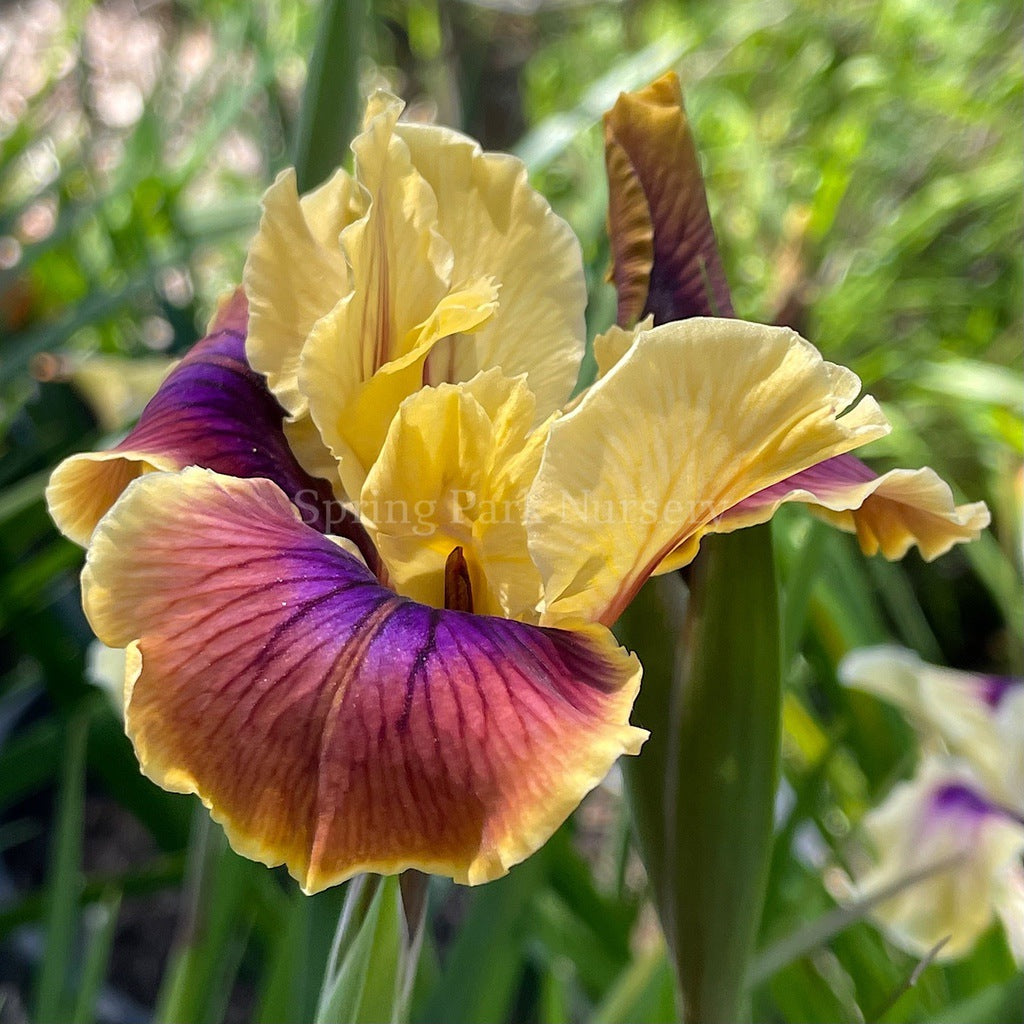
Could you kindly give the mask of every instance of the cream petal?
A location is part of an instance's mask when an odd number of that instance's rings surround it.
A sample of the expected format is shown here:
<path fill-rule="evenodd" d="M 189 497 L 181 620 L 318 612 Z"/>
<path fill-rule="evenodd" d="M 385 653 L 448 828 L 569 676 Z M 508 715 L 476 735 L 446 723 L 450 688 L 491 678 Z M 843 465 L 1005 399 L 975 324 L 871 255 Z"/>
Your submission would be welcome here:
<path fill-rule="evenodd" d="M 1024 680 L 959 671 L 926 663 L 912 651 L 897 646 L 885 645 L 851 651 L 841 662 L 837 673 L 844 684 L 873 694 L 901 708 L 927 744 L 940 743 L 947 751 L 969 764 L 994 800 L 1024 815 Z"/>
<path fill-rule="evenodd" d="M 1019 869 L 1024 849 L 1024 824 L 989 801 L 978 781 L 965 766 L 943 758 L 926 759 L 912 780 L 898 784 L 883 803 L 866 815 L 862 826 L 875 851 L 875 864 L 856 875 L 857 888 L 864 893 L 875 892 L 914 873 L 945 864 L 944 869 L 877 906 L 872 914 L 893 941 L 915 955 L 923 955 L 945 940 L 938 957 L 951 958 L 965 955 L 991 923 L 1011 872 Z"/>

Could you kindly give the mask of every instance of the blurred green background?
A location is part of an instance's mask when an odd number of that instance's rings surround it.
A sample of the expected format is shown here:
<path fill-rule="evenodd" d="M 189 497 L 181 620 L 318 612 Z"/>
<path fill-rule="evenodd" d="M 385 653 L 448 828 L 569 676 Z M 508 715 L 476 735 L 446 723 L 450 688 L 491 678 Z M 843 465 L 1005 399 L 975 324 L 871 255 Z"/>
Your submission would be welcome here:
<path fill-rule="evenodd" d="M 1024 390 L 1021 385 L 1021 6 L 1011 0 L 790 0 L 724 3 L 363 0 L 349 4 L 357 62 L 333 61 L 329 71 L 352 92 L 386 84 L 408 99 L 415 117 L 433 117 L 524 158 L 537 185 L 580 234 L 591 284 L 590 333 L 611 322 L 600 115 L 619 93 L 677 68 L 702 157 L 714 221 L 740 316 L 795 325 L 831 359 L 853 367 L 896 427 L 865 453 L 876 469 L 931 464 L 963 499 L 988 501 L 995 521 L 982 540 L 927 566 L 913 553 L 900 566 L 861 558 L 853 541 L 790 509 L 777 520 L 787 681 L 778 829 L 751 993 L 757 1021 L 1019 1021 L 1024 986 L 996 929 L 962 962 L 928 966 L 913 989 L 899 994 L 915 964 L 864 920 L 821 935 L 808 926 L 835 906 L 828 887 L 863 814 L 914 763 L 913 734 L 889 707 L 837 685 L 834 665 L 849 648 L 893 638 L 937 663 L 1002 672 L 1022 671 L 1021 521 Z M 107 445 L 139 410 L 132 380 L 193 343 L 223 290 L 238 280 L 262 190 L 293 157 L 319 5 L 301 0 L 88 3 L 29 0 L 0 7 L 0 1021 L 309 1021 L 341 899 L 338 890 L 303 898 L 288 878 L 235 857 L 192 800 L 163 793 L 142 778 L 107 697 L 86 680 L 90 632 L 77 602 L 81 551 L 55 534 L 41 497 L 50 468 L 70 452 Z M 540 852 L 501 881 L 473 891 L 434 881 L 427 941 L 411 1014 L 422 1023 L 668 1022 L 676 1017 L 674 984 L 614 776 Z M 125 359 L 119 391 L 95 386 L 96 357 Z M 351 131 L 355 108 L 339 91 L 338 131 Z"/>

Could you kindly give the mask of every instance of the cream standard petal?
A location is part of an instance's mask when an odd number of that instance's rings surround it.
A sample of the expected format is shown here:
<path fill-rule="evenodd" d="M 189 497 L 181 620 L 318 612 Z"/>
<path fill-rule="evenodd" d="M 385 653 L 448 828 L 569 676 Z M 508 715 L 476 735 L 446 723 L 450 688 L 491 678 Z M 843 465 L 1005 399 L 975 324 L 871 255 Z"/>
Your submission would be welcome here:
<path fill-rule="evenodd" d="M 306 401 L 297 384 L 299 353 L 313 325 L 349 291 L 349 271 L 339 240 L 340 232 L 362 214 L 365 200 L 355 181 L 342 169 L 315 191 L 300 199 L 297 194 L 295 172 L 289 169 L 281 173 L 263 197 L 263 213 L 257 233 L 250 246 L 244 273 L 244 284 L 249 303 L 247 354 L 251 366 L 266 376 L 270 388 L 287 411 L 295 416 L 305 411 Z"/>
<path fill-rule="evenodd" d="M 540 577 L 528 554 L 523 516 L 526 493 L 539 465 L 545 430 L 531 432 L 536 405 L 523 377 L 508 379 L 494 368 L 463 384 L 426 388 L 404 402 L 390 428 L 386 442 L 363 487 L 360 510 L 389 569 L 390 579 L 398 591 L 436 607 L 443 606 L 445 564 L 454 547 L 461 547 L 469 568 L 475 612 L 535 621 L 535 608 L 541 595 Z"/>
<path fill-rule="evenodd" d="M 574 387 L 584 349 L 586 288 L 579 243 L 570 227 L 552 211 L 546 200 L 529 185 L 525 166 L 518 159 L 504 154 L 483 153 L 474 141 L 449 129 L 403 123 L 395 130 L 408 145 L 413 163 L 437 196 L 437 228 L 451 246 L 454 259 L 452 282 L 455 286 L 483 275 L 492 275 L 500 286 L 500 307 L 495 317 L 470 339 L 456 338 L 439 346 L 427 362 L 427 383 L 465 381 L 484 368 L 499 367 L 508 378 L 525 372 L 537 402 L 538 422 L 562 406 Z"/>
<path fill-rule="evenodd" d="M 725 319 L 698 318 L 667 324 L 640 335 L 625 357 L 585 395 L 577 408 L 554 424 L 527 507 L 530 551 L 545 580 L 546 622 L 576 616 L 611 624 L 665 555 L 695 537 L 707 523 L 743 498 L 829 456 L 854 448 L 887 433 L 888 427 L 874 400 L 866 398 L 840 418 L 859 393 L 860 381 L 851 371 L 824 361 L 816 349 L 790 330 Z"/>

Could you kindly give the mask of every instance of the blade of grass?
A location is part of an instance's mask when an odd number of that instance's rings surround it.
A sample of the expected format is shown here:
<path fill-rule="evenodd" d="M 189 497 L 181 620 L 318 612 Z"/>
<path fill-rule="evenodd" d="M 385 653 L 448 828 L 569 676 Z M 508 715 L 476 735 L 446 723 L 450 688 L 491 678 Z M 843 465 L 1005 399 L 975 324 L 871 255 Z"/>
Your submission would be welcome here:
<path fill-rule="evenodd" d="M 867 1018 L 872 1021 L 879 1021 L 892 1010 L 906 992 L 915 986 L 923 973 L 934 961 L 951 936 L 946 936 L 932 947 L 891 995 L 885 1001 L 880 1008 Z"/>
<path fill-rule="evenodd" d="M 108 893 L 102 902 L 89 908 L 84 916 L 87 934 L 85 963 L 78 984 L 78 993 L 70 1024 L 89 1024 L 95 1019 L 97 999 L 106 974 L 122 896 L 120 892 L 115 890 Z"/>
<path fill-rule="evenodd" d="M 88 718 L 84 713 L 77 713 L 68 723 L 62 775 L 50 857 L 43 960 L 37 984 L 36 1019 L 44 1024 L 66 1019 L 71 963 L 77 924 L 82 877 L 80 873 Z"/>
<path fill-rule="evenodd" d="M 909 874 L 893 883 L 825 914 L 805 927 L 762 950 L 753 960 L 747 979 L 748 986 L 758 985 L 789 964 L 811 953 L 821 947 L 850 926 L 864 919 L 875 906 L 947 869 L 956 861 L 944 860 Z"/>

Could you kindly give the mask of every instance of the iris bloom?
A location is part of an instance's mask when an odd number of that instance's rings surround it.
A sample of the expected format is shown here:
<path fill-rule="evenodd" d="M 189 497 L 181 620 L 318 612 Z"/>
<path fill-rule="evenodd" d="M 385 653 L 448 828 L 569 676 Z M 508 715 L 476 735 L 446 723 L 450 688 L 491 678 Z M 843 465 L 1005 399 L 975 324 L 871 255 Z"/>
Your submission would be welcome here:
<path fill-rule="evenodd" d="M 875 908 L 875 916 L 899 945 L 921 955 L 949 936 L 940 954 L 953 957 L 966 953 L 998 913 L 1016 959 L 1024 962 L 1024 681 L 1015 678 L 963 672 L 927 664 L 911 651 L 891 645 L 854 650 L 840 663 L 839 674 L 844 683 L 873 694 L 901 708 L 920 735 L 925 753 L 914 780 L 897 785 L 885 801 L 865 817 L 864 828 L 878 859 L 856 876 L 858 886 L 867 892 L 922 869 L 949 861 L 946 869 Z"/>
<path fill-rule="evenodd" d="M 839 674 L 844 683 L 889 701 L 906 714 L 919 733 L 927 749 L 948 753 L 968 763 L 992 799 L 1024 815 L 1024 679 L 966 672 L 927 664 L 911 651 L 896 646 L 880 646 L 853 651 L 840 663 Z"/>
<path fill-rule="evenodd" d="M 874 908 L 873 914 L 896 943 L 915 955 L 924 955 L 946 939 L 938 956 L 952 958 L 966 954 L 997 916 L 1002 921 L 1013 954 L 1019 963 L 1024 963 L 1024 825 L 1021 815 L 995 800 L 968 764 L 933 754 L 926 756 L 913 780 L 899 783 L 880 806 L 867 813 L 862 825 L 876 855 L 876 861 L 857 875 L 857 888 L 869 893 L 899 882 L 915 872 L 935 869 L 931 875 Z"/>
<path fill-rule="evenodd" d="M 398 123 L 399 101 L 377 93 L 354 145 L 355 167 L 300 200 L 287 173 L 270 188 L 245 272 L 245 287 L 220 310 L 206 338 L 174 369 L 129 436 L 111 451 L 74 456 L 56 469 L 48 494 L 57 525 L 89 548 L 82 588 L 87 615 L 103 643 L 126 650 L 125 722 L 144 772 L 167 789 L 198 794 L 241 853 L 273 865 L 282 863 L 311 892 L 361 871 L 394 872 L 412 866 L 473 884 L 495 878 L 540 846 L 622 753 L 636 754 L 647 734 L 628 724 L 642 669 L 608 629 L 648 577 L 691 559 L 703 533 L 751 518 L 743 503 L 885 434 L 888 425 L 853 373 L 830 363 L 791 330 L 701 316 L 644 329 L 615 328 L 598 341 L 603 376 L 570 404 L 583 348 L 584 276 L 576 241 L 527 181 L 523 166 L 446 129 Z M 945 488 L 945 547 L 978 534 L 984 506 L 955 507 Z M 770 516 L 775 497 L 758 505 L 753 519 Z"/>

